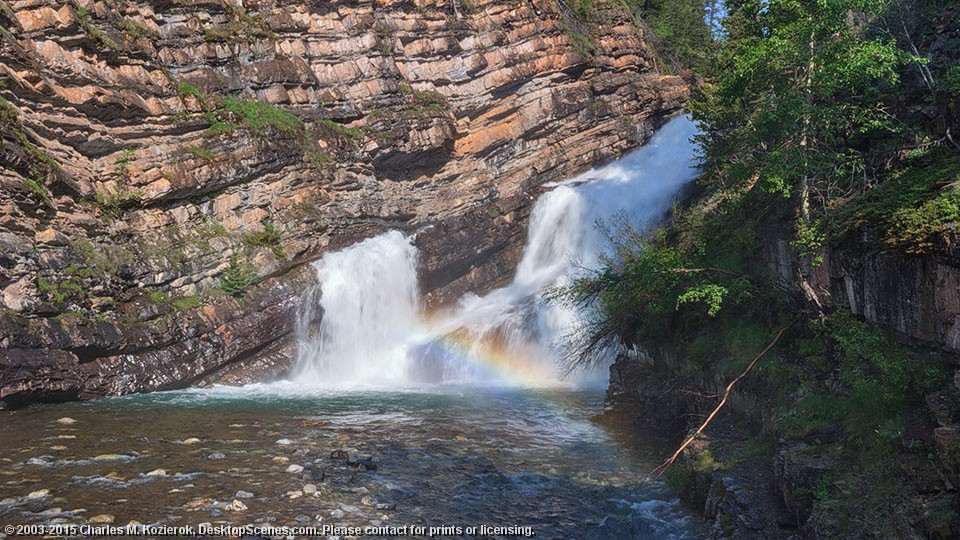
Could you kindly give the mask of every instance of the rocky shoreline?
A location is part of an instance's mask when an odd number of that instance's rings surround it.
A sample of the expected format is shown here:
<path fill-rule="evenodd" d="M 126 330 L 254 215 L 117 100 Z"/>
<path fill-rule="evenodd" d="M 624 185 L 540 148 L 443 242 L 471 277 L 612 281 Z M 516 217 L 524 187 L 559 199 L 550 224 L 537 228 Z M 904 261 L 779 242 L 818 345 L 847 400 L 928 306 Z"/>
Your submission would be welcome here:
<path fill-rule="evenodd" d="M 955 371 L 942 390 L 926 396 L 926 406 L 907 412 L 908 425 L 895 459 L 902 467 L 888 473 L 895 484 L 891 492 L 883 492 L 859 465 L 850 463 L 839 426 L 829 426 L 802 437 L 784 433 L 777 423 L 776 413 L 783 405 L 763 382 L 748 382 L 732 393 L 727 405 L 664 476 L 687 504 L 701 512 L 711 529 L 711 539 L 766 540 L 835 537 L 838 524 L 849 528 L 847 533 L 882 538 L 950 538 L 960 525 L 957 515 L 952 511 L 960 472 L 960 460 L 943 433 L 956 429 L 960 404 L 960 370 Z M 715 384 L 702 387 L 683 376 L 682 359 L 668 346 L 649 345 L 636 354 L 622 355 L 611 367 L 611 384 L 605 398 L 604 421 L 626 421 L 658 431 L 672 425 L 679 437 L 692 432 L 713 408 L 726 382 L 717 376 Z M 837 490 L 862 490 L 859 505 L 839 512 L 832 503 Z M 845 474 L 852 470 L 863 484 L 858 487 Z M 774 363 L 796 361 L 786 357 L 766 359 Z M 898 510 L 892 514 L 882 513 L 881 508 L 892 505 Z M 883 504 L 867 497 L 883 496 Z"/>

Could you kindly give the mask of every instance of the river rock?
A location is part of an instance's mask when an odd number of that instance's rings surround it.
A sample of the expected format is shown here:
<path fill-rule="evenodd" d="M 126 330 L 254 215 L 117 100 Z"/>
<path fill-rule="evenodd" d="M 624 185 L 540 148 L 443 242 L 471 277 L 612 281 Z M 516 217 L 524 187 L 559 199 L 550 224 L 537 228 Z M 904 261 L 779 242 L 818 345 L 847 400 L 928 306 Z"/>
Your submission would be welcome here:
<path fill-rule="evenodd" d="M 247 510 L 248 508 L 243 502 L 238 499 L 234 499 L 233 501 L 226 506 L 226 509 L 235 512 L 239 512 Z"/>
<path fill-rule="evenodd" d="M 330 512 L 330 517 L 336 519 L 342 518 L 345 514 L 346 513 L 342 510 L 338 508 L 339 509 L 335 509 Z"/>
<path fill-rule="evenodd" d="M 56 420 L 56 423 L 64 425 L 71 425 L 76 423 L 77 421 L 75 419 L 68 417 L 63 417 Z"/>
<path fill-rule="evenodd" d="M 365 459 L 360 459 L 356 461 L 348 461 L 348 466 L 355 469 L 362 471 L 376 471 L 378 467 L 372 460 L 370 457 Z"/>
<path fill-rule="evenodd" d="M 302 490 L 304 494 L 308 495 L 312 495 L 316 493 L 317 493 L 318 489 L 316 485 L 312 484 L 307 484 L 303 486 Z"/>
<path fill-rule="evenodd" d="M 275 442 L 275 444 L 280 445 L 290 445 L 294 444 L 294 441 L 290 439 L 286 438 L 281 438 Z"/>
<path fill-rule="evenodd" d="M 145 473 L 145 476 L 154 477 L 162 477 L 167 476 L 167 472 L 165 469 L 159 468 Z"/>
<path fill-rule="evenodd" d="M 254 494 L 250 492 L 240 490 L 235 493 L 235 498 L 240 499 L 246 499 L 253 498 Z"/>
<path fill-rule="evenodd" d="M 366 506 L 372 506 L 375 504 L 375 500 L 372 497 L 368 496 L 364 496 L 361 500 L 361 504 L 365 505 Z"/>
<path fill-rule="evenodd" d="M 324 482 L 326 474 L 324 469 L 319 469 L 311 468 L 309 469 L 305 469 L 301 477 L 305 480 L 316 482 Z"/>
<path fill-rule="evenodd" d="M 42 489 L 31 492 L 27 496 L 27 498 L 32 499 L 43 498 L 48 496 L 50 492 L 48 489 Z"/>
<path fill-rule="evenodd" d="M 360 512 L 360 508 L 356 506 L 347 504 L 341 504 L 340 507 L 344 512 L 353 513 L 358 513 Z"/>
<path fill-rule="evenodd" d="M 394 503 L 377 503 L 374 507 L 378 510 L 395 510 L 396 508 L 396 504 Z"/>
<path fill-rule="evenodd" d="M 349 460 L 349 454 L 345 450 L 340 449 L 331 451 L 330 458 L 336 460 Z"/>
<path fill-rule="evenodd" d="M 294 474 L 298 474 L 302 472 L 303 472 L 304 468 L 302 465 L 294 464 L 292 464 L 287 467 L 286 472 Z"/>
<path fill-rule="evenodd" d="M 226 457 L 224 453 L 219 452 L 215 452 L 208 455 L 206 459 L 214 460 L 218 460 L 223 459 Z"/>
<path fill-rule="evenodd" d="M 90 518 L 88 521 L 91 523 L 104 524 L 109 524 L 114 522 L 115 518 L 112 514 L 100 514 Z"/>
<path fill-rule="evenodd" d="M 181 442 L 181 444 L 188 445 L 196 444 L 201 442 L 202 441 L 198 438 L 193 437 L 185 439 Z"/>

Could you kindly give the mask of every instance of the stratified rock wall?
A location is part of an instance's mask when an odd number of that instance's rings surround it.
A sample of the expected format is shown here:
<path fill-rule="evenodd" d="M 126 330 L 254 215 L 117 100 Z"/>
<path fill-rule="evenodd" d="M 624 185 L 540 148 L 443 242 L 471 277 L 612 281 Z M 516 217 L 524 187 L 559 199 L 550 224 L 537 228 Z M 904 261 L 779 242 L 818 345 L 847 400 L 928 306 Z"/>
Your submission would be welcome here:
<path fill-rule="evenodd" d="M 518 256 L 529 206 L 540 184 L 573 174 L 643 143 L 664 120 L 680 110 L 689 93 L 682 79 L 656 74 L 654 60 L 631 16 L 615 6 L 599 7 L 588 38 L 572 40 L 563 4 L 552 1 L 399 1 L 359 2 L 83 1 L 0 0 L 0 125 L 3 129 L 0 185 L 0 404 L 174 388 L 223 376 L 242 382 L 242 364 L 259 365 L 258 377 L 283 371 L 300 297 L 314 277 L 306 264 L 326 252 L 392 228 L 417 232 L 425 285 L 432 305 L 504 281 Z"/>

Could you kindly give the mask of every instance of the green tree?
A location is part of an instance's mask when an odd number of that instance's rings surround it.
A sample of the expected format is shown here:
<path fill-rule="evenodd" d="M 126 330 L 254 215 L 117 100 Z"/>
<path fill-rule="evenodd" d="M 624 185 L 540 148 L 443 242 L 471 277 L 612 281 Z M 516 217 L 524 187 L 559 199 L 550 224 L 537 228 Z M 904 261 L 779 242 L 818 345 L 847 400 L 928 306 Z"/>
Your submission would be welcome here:
<path fill-rule="evenodd" d="M 716 2 L 701 0 L 626 0 L 632 11 L 638 15 L 648 28 L 657 51 L 671 67 L 690 69 L 697 73 L 702 73 L 708 70 L 712 62 L 716 44 L 711 33 L 710 23 Z"/>
<path fill-rule="evenodd" d="M 883 0 L 752 0 L 730 2 L 726 41 L 721 49 L 715 78 L 703 88 L 702 96 L 691 108 L 704 130 L 700 138 L 709 170 L 708 179 L 730 194 L 752 191 L 796 197 L 798 215 L 805 226 L 812 224 L 811 205 L 828 210 L 833 199 L 863 184 L 865 173 L 878 162 L 877 156 L 898 143 L 902 126 L 887 107 L 890 91 L 899 83 L 900 69 L 913 58 L 896 46 L 895 40 L 872 34 L 868 22 L 885 7 Z"/>

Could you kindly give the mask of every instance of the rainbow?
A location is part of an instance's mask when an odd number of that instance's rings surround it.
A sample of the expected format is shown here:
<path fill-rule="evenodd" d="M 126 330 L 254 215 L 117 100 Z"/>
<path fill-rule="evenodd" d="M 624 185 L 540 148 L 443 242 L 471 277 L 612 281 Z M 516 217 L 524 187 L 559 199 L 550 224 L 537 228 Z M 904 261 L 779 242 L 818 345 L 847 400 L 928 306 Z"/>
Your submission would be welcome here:
<path fill-rule="evenodd" d="M 420 349 L 436 362 L 443 363 L 447 366 L 467 366 L 467 371 L 477 379 L 500 382 L 506 385 L 536 387 L 557 386 L 562 384 L 553 360 L 548 353 L 535 343 L 528 342 L 505 345 L 496 334 L 480 336 L 463 328 L 457 328 L 425 340 Z M 426 316 L 427 322 L 434 317 Z M 419 355 L 415 352 L 410 356 L 415 357 Z"/>

